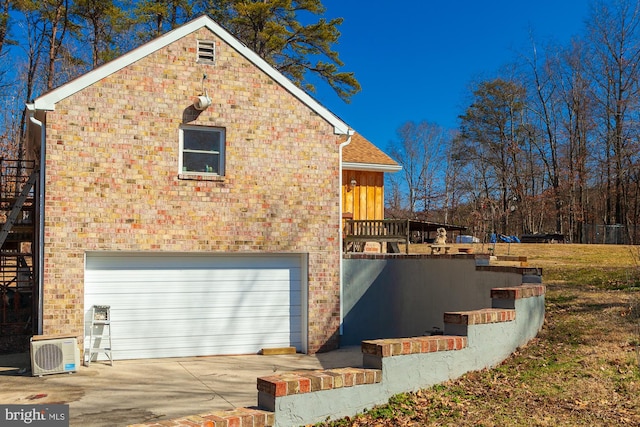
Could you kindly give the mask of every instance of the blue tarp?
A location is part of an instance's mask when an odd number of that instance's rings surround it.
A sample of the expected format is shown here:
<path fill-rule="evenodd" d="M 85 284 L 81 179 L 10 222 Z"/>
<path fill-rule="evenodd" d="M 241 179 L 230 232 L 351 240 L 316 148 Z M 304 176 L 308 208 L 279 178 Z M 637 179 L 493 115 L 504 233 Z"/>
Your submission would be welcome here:
<path fill-rule="evenodd" d="M 519 237 L 515 236 L 508 236 L 501 234 L 496 235 L 494 232 L 490 237 L 490 242 L 495 244 L 498 240 L 505 243 L 520 243 Z"/>

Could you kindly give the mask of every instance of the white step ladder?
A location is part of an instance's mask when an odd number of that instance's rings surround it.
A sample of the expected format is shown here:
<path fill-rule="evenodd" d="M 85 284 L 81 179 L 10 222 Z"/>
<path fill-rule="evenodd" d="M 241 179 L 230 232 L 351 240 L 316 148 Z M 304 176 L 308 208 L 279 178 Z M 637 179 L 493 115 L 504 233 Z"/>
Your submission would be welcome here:
<path fill-rule="evenodd" d="M 91 311 L 90 316 L 90 327 L 88 345 L 85 346 L 86 367 L 90 366 L 91 361 L 94 355 L 105 354 L 113 367 L 112 344 L 111 337 L 110 310 L 110 306 L 98 305 L 93 305 Z"/>

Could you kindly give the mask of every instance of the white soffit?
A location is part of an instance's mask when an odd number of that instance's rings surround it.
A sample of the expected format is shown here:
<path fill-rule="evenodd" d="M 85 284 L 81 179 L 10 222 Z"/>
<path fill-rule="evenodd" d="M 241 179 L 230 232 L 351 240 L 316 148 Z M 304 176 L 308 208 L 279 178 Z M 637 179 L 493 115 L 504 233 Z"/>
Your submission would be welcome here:
<path fill-rule="evenodd" d="M 61 86 L 35 99 L 32 106 L 37 110 L 55 110 L 55 104 L 81 90 L 137 61 L 187 35 L 201 28 L 207 28 L 282 86 L 333 126 L 335 134 L 348 134 L 349 126 L 341 120 L 287 78 L 254 52 L 207 16 L 201 16 L 105 64 L 100 66 Z"/>

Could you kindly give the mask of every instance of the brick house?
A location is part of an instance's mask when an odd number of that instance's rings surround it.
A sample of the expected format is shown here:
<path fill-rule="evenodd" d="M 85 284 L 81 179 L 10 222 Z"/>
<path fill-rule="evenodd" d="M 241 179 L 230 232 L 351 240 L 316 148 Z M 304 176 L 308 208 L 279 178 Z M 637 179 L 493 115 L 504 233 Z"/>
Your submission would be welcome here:
<path fill-rule="evenodd" d="M 341 151 L 353 133 L 346 124 L 296 86 L 208 17 L 200 17 L 38 98 L 29 104 L 28 153 L 40 165 L 42 196 L 39 229 L 37 334 L 84 336 L 86 315 L 94 304 L 111 306 L 113 347 L 115 359 L 250 353 L 269 347 L 295 346 L 299 352 L 313 353 L 335 348 L 339 345 L 341 258 Z"/>

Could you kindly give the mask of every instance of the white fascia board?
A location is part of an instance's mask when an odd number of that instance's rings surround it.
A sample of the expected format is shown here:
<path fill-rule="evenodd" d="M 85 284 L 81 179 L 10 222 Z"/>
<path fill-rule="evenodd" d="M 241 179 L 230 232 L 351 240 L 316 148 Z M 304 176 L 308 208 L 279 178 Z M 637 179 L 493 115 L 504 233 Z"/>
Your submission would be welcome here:
<path fill-rule="evenodd" d="M 368 171 L 377 172 L 383 172 L 392 173 L 397 172 L 402 170 L 402 166 L 398 165 L 375 164 L 361 163 L 352 163 L 344 162 L 342 166 L 343 170 Z"/>
<path fill-rule="evenodd" d="M 349 135 L 349 126 L 332 113 L 281 73 L 269 64 L 262 58 L 212 20 L 208 18 L 209 24 L 209 28 L 227 43 L 235 49 L 242 55 L 277 82 L 328 122 L 334 126 L 334 134 Z"/>
<path fill-rule="evenodd" d="M 349 126 L 301 89 L 254 52 L 207 16 L 202 16 L 169 32 L 83 75 L 36 99 L 33 103 L 35 109 L 54 111 L 56 103 L 160 49 L 205 26 L 246 58 L 328 122 L 333 125 L 335 134 L 347 135 L 349 131 Z"/>
<path fill-rule="evenodd" d="M 34 101 L 35 108 L 39 110 L 47 110 L 54 111 L 56 103 L 97 82 L 162 48 L 204 26 L 203 18 L 210 19 L 205 17 L 201 17 L 189 23 L 175 29 L 166 34 L 155 39 L 115 59 L 96 68 L 61 86 L 41 96 Z"/>

